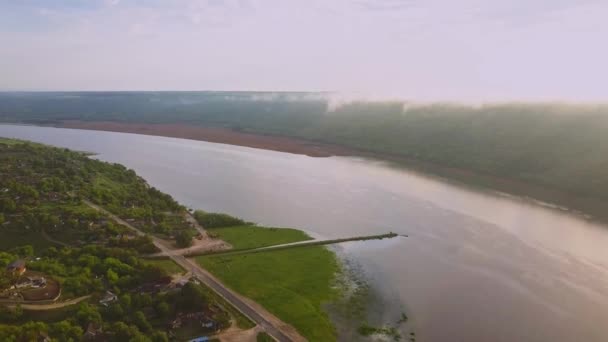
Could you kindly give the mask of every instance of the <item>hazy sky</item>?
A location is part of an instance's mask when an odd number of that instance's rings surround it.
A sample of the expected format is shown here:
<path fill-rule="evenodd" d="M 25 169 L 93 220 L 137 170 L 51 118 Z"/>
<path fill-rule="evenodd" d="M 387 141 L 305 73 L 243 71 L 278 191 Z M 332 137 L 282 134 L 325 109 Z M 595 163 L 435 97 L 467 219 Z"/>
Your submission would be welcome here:
<path fill-rule="evenodd" d="M 608 0 L 375 0 L 231 0 L 81 0 L 0 0 L 0 90 L 325 90 L 400 97 L 416 100 L 587 100 L 608 100 Z"/>

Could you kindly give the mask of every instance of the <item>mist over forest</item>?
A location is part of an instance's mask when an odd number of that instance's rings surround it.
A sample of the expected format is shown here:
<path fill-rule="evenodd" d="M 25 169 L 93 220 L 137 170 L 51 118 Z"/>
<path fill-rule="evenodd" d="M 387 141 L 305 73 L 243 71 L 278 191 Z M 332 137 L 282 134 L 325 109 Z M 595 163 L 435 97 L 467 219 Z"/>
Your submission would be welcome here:
<path fill-rule="evenodd" d="M 321 93 L 213 92 L 83 92 L 17 93 L 0 93 L 0 121 L 36 124 L 59 124 L 64 120 L 109 121 L 147 123 L 175 123 L 228 128 L 237 131 L 294 137 L 339 145 L 371 153 L 433 163 L 446 167 L 463 169 L 494 176 L 498 176 L 556 189 L 575 195 L 604 200 L 608 199 L 608 116 L 608 105 L 543 103 L 510 103 L 469 106 L 456 104 L 416 104 L 400 101 L 333 101 L 329 94 Z"/>

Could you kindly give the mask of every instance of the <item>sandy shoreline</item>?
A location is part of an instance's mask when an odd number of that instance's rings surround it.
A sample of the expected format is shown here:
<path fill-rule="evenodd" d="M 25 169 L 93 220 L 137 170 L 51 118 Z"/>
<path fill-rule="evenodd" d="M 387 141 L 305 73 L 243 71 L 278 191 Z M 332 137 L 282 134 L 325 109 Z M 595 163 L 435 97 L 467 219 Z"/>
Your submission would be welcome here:
<path fill-rule="evenodd" d="M 57 127 L 131 133 L 158 136 L 181 138 L 249 147 L 305 155 L 313 157 L 323 157 L 357 155 L 354 151 L 338 146 L 313 142 L 302 139 L 256 134 L 232 130 L 227 128 L 198 126 L 182 124 L 155 124 L 139 123 L 105 122 L 94 121 L 94 122 L 70 120 L 53 126 Z"/>

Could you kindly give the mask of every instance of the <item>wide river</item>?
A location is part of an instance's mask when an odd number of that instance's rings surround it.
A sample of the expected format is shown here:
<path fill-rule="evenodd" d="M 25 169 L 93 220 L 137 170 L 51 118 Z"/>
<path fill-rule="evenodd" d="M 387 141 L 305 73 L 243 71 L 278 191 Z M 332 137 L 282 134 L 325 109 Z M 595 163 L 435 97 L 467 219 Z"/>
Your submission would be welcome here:
<path fill-rule="evenodd" d="M 100 159 L 123 164 L 139 173 L 151 184 L 190 207 L 230 213 L 261 224 L 302 228 L 319 237 L 343 237 L 392 231 L 410 236 L 387 240 L 342 244 L 340 254 L 361 268 L 377 293 L 381 304 L 375 306 L 375 313 L 391 321 L 397 320 L 401 310 L 407 311 L 419 341 L 608 341 L 608 228 L 571 214 L 527 201 L 490 192 L 481 192 L 372 160 L 340 157 L 320 158 L 189 140 L 119 133 L 24 126 L 0 125 L 0 136 L 20 138 L 78 150 L 95 152 Z"/>

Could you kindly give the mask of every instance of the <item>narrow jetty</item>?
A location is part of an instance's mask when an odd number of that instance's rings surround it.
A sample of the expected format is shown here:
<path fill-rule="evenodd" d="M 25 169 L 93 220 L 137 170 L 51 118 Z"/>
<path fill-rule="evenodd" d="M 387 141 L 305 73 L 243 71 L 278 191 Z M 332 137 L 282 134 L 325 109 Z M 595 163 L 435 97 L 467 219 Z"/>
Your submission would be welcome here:
<path fill-rule="evenodd" d="M 407 235 L 401 235 L 391 232 L 389 233 L 376 235 L 360 236 L 326 240 L 310 240 L 291 243 L 278 245 L 254 248 L 238 249 L 211 252 L 186 254 L 186 257 L 214 255 L 231 255 L 249 253 L 254 253 L 288 249 L 321 245 L 328 245 L 354 241 L 376 240 L 389 239 L 399 237 L 407 237 Z"/>

